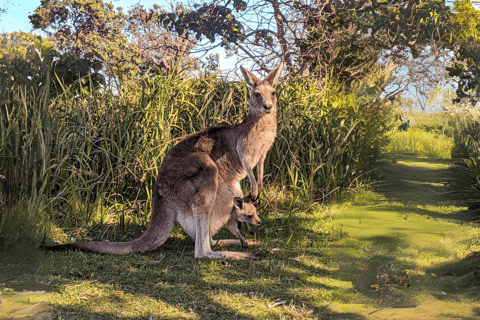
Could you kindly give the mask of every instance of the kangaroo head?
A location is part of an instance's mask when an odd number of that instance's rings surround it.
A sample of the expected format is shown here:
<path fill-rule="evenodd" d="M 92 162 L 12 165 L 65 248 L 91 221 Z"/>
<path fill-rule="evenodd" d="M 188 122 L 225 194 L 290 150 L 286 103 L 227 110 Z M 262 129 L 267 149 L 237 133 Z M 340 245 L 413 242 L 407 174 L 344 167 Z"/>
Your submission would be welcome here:
<path fill-rule="evenodd" d="M 276 94 L 274 86 L 277 82 L 283 66 L 282 62 L 278 67 L 269 73 L 269 74 L 263 81 L 259 80 L 256 76 L 242 67 L 240 69 L 248 86 L 252 87 L 251 88 L 251 93 L 249 103 L 249 111 L 255 114 L 266 113 L 271 113 L 276 110 L 276 105 L 277 101 Z"/>
<path fill-rule="evenodd" d="M 245 201 L 242 198 L 236 197 L 234 199 L 234 211 L 236 218 L 238 222 L 244 222 L 259 226 L 262 223 L 258 215 L 257 209 L 252 203 Z"/>

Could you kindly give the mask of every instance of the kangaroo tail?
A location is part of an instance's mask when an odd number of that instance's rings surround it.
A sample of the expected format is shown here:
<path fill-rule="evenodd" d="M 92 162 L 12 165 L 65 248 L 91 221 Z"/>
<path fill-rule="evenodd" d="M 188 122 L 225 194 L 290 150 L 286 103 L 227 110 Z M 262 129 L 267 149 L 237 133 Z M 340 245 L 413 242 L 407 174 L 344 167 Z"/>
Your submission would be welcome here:
<path fill-rule="evenodd" d="M 168 238 L 172 229 L 176 214 L 174 210 L 167 205 L 154 187 L 152 209 L 152 213 L 149 226 L 145 232 L 140 238 L 127 242 L 87 242 L 77 243 L 55 246 L 43 246 L 44 249 L 52 251 L 77 250 L 93 252 L 102 254 L 106 253 L 117 254 L 124 254 L 134 252 L 142 252 L 154 249 L 163 244 Z"/>

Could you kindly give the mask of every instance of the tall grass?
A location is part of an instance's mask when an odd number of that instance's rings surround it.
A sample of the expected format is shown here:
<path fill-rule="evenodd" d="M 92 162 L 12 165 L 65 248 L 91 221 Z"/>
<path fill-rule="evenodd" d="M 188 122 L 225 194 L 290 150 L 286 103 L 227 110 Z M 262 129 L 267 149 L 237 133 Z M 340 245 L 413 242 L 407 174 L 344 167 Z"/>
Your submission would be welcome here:
<path fill-rule="evenodd" d="M 461 194 L 463 199 L 475 202 L 480 202 L 480 121 L 472 114 L 456 115 L 457 125 L 454 136 L 454 145 L 452 149 L 452 157 L 461 160 L 456 163 L 462 174 L 462 179 L 459 179 L 455 184 L 456 191 Z"/>
<path fill-rule="evenodd" d="M 385 153 L 416 153 L 422 156 L 432 158 L 449 159 L 451 156 L 451 150 L 453 146 L 453 139 L 442 133 L 432 132 L 427 131 L 424 129 L 413 127 L 408 130 L 408 132 L 395 130 L 391 132 L 389 142 L 382 151 Z"/>
<path fill-rule="evenodd" d="M 164 157 L 171 147 L 186 135 L 213 125 L 226 125 L 240 122 L 247 112 L 249 91 L 244 83 L 223 81 L 213 76 L 195 79 L 183 78 L 170 74 L 143 79 L 140 83 L 121 83 L 117 92 L 82 89 L 78 93 L 64 87 L 64 94 L 49 98 L 49 72 L 45 72 L 44 81 L 25 86 L 15 85 L 0 94 L 0 241 L 8 242 L 34 236 L 47 221 L 62 227 L 82 228 L 91 224 L 96 216 L 104 217 L 104 211 L 123 204 L 118 221 L 124 221 L 126 211 L 139 216 L 145 223 L 150 209 L 151 188 Z M 341 190 L 361 182 L 370 169 L 385 137 L 388 109 L 381 104 L 374 102 L 381 90 L 364 86 L 349 92 L 332 82 L 322 86 L 309 78 L 302 81 L 286 81 L 278 86 L 279 129 L 277 139 L 265 162 L 266 184 L 281 185 L 294 193 L 292 205 L 299 196 L 323 200 L 328 196 L 338 195 Z M 28 211 L 29 216 L 19 226 L 20 216 Z"/>

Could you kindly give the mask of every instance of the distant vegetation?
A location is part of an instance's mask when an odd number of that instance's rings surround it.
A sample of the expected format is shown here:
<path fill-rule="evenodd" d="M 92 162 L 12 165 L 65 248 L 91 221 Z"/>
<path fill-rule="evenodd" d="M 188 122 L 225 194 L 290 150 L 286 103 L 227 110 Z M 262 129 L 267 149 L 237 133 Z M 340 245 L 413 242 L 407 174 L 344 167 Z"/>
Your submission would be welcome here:
<path fill-rule="evenodd" d="M 389 143 L 384 147 L 382 151 L 387 154 L 402 153 L 415 153 L 425 157 L 447 159 L 451 158 L 451 151 L 453 147 L 453 136 L 452 117 L 448 112 L 434 113 L 421 113 L 417 112 L 403 117 L 410 119 L 408 130 L 401 128 L 400 121 L 396 121 L 394 127 L 398 130 L 392 130 L 389 136 Z"/>

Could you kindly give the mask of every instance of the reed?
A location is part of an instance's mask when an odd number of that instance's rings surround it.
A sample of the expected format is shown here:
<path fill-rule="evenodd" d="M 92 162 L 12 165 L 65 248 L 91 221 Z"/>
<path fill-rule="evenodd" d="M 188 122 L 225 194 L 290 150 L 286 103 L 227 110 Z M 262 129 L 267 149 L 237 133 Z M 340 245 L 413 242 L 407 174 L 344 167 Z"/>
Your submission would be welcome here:
<path fill-rule="evenodd" d="M 186 135 L 213 125 L 233 124 L 242 120 L 247 110 L 248 90 L 244 83 L 223 81 L 214 75 L 201 78 L 181 78 L 173 74 L 160 75 L 143 79 L 140 83 L 120 82 L 115 91 L 102 91 L 86 88 L 78 91 L 65 87 L 62 94 L 50 98 L 48 73 L 46 69 L 42 84 L 18 85 L 0 93 L 0 239 L 7 243 L 18 239 L 16 230 L 25 230 L 24 237 L 44 233 L 41 227 L 48 221 L 58 226 L 77 229 L 87 227 L 95 221 L 117 203 L 128 204 L 130 209 L 122 212 L 136 212 L 145 221 L 150 208 L 151 189 L 164 156 L 175 143 Z M 321 85 L 310 79 L 299 81 L 287 80 L 278 87 L 279 125 L 277 139 L 265 162 L 266 184 L 281 186 L 292 192 L 291 211 L 298 197 L 307 197 L 323 201 L 336 196 L 343 190 L 362 183 L 375 160 L 387 130 L 388 109 L 382 104 L 374 103 L 377 92 L 359 89 L 348 92 L 332 81 Z M 19 203 L 25 203 L 32 217 L 20 220 L 31 228 L 15 225 L 20 211 Z M 125 221 L 125 216 L 119 215 L 117 221 Z"/>

